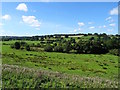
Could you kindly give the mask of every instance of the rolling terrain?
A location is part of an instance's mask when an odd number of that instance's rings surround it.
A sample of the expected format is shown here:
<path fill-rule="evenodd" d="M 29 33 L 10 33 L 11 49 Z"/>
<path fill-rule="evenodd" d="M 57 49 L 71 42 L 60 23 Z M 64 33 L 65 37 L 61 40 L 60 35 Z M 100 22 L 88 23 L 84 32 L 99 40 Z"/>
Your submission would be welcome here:
<path fill-rule="evenodd" d="M 112 88 L 117 88 L 118 82 L 118 67 L 118 56 L 112 55 L 108 53 L 106 54 L 80 54 L 70 53 L 50 52 L 45 52 L 42 47 L 41 50 L 37 51 L 36 50 L 32 51 L 28 51 L 24 49 L 22 50 L 17 50 L 13 48 L 10 47 L 10 45 L 15 43 L 15 42 L 20 40 L 14 40 L 12 41 L 3 41 L 2 50 L 2 62 L 3 70 L 2 68 L 3 73 L 2 77 L 3 87 L 7 88 L 11 87 L 22 88 L 39 88 L 41 87 L 46 88 L 50 87 L 55 88 L 55 87 L 68 88 L 72 87 L 73 88 L 80 88 L 78 87 L 85 88 L 83 87 L 90 88 L 92 87 L 97 88 L 101 87 Z M 29 41 L 25 40 L 29 45 L 33 43 L 36 44 L 40 42 L 38 41 Z"/>

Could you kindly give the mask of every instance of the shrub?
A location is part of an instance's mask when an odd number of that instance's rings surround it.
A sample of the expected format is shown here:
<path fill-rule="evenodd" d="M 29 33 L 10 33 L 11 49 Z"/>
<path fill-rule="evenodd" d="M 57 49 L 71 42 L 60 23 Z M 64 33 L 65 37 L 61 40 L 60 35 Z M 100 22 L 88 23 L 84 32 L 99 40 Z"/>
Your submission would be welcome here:
<path fill-rule="evenodd" d="M 52 52 L 53 51 L 53 47 L 50 45 L 46 45 L 44 48 L 44 50 L 48 52 Z"/>
<path fill-rule="evenodd" d="M 65 38 L 68 38 L 70 36 L 66 35 L 65 34 Z"/>
<path fill-rule="evenodd" d="M 64 49 L 64 52 L 68 53 L 71 49 L 72 50 L 71 42 L 69 41 L 68 41 L 63 45 Z"/>
<path fill-rule="evenodd" d="M 108 53 L 119 56 L 118 49 L 113 49 L 108 51 L 110 52 Z"/>
<path fill-rule="evenodd" d="M 16 50 L 17 49 L 20 49 L 20 42 L 15 42 L 14 46 Z"/>
<path fill-rule="evenodd" d="M 28 51 L 30 51 L 30 46 L 28 44 L 26 47 L 27 52 Z"/>
<path fill-rule="evenodd" d="M 56 46 L 54 49 L 55 52 L 63 52 L 63 47 L 61 46 Z"/>
<path fill-rule="evenodd" d="M 36 47 L 37 45 L 37 47 L 41 47 L 40 43 L 37 43 Z"/>
<path fill-rule="evenodd" d="M 25 46 L 27 43 L 22 41 L 21 43 L 20 41 L 21 46 Z"/>
<path fill-rule="evenodd" d="M 14 47 L 13 43 L 10 47 L 13 48 L 14 48 Z"/>
<path fill-rule="evenodd" d="M 57 43 L 52 44 L 55 46 L 57 46 Z"/>
<path fill-rule="evenodd" d="M 107 67 L 103 67 L 103 69 L 107 69 Z"/>

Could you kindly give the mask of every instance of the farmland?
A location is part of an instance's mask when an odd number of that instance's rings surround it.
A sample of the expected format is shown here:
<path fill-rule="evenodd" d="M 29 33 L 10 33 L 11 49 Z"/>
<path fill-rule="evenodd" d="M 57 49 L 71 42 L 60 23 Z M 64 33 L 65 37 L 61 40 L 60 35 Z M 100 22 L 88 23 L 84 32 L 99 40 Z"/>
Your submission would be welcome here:
<path fill-rule="evenodd" d="M 31 44 L 38 45 L 40 42 L 40 40 L 35 41 L 25 40 L 10 40 L 8 41 L 3 41 L 2 44 L 2 54 L 3 76 L 2 78 L 3 88 L 14 88 L 12 87 L 21 88 L 41 88 L 39 87 L 46 88 L 50 87 L 55 88 L 55 87 L 62 88 L 72 88 L 93 88 L 91 87 L 98 88 L 102 87 L 105 88 L 117 88 L 118 86 L 118 67 L 118 56 L 109 53 L 101 54 L 73 53 L 76 51 L 74 50 L 69 51 L 69 53 L 65 52 L 48 52 L 44 51 L 44 46 L 38 47 L 39 46 L 35 47 L 38 48 L 33 50 L 33 49 L 29 51 L 25 49 L 19 49 L 11 48 L 11 44 L 12 45 L 16 42 L 25 42 L 32 48 Z M 83 37 L 76 38 L 78 37 L 72 37 L 77 41 L 75 42 L 79 42 L 79 39 L 86 40 L 90 39 L 93 36 L 83 36 Z M 63 39 L 69 40 L 72 38 L 64 38 Z M 55 41 L 52 45 L 55 43 L 60 43 Z M 95 37 L 94 36 L 95 40 L 97 39 L 96 35 Z M 51 38 L 52 40 L 57 38 Z M 46 41 L 47 39 L 43 40 Z"/>

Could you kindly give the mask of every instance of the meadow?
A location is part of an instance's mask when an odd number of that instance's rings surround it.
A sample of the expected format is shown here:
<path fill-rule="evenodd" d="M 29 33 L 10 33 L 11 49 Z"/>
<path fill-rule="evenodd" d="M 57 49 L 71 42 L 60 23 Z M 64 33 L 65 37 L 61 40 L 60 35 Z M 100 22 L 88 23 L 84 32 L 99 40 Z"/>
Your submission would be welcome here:
<path fill-rule="evenodd" d="M 14 40 L 10 41 L 3 41 L 2 50 L 2 63 L 3 67 L 2 72 L 2 78 L 3 88 L 42 88 L 49 88 L 47 87 L 56 88 L 105 88 L 118 88 L 118 67 L 118 56 L 109 54 L 110 53 L 104 54 L 82 54 L 70 53 L 50 52 L 45 52 L 41 47 L 41 51 L 28 51 L 24 49 L 22 51 L 21 49 L 17 50 L 13 48 L 10 47 L 10 45 L 15 43 L 15 42 L 20 40 Z M 36 44 L 40 42 L 41 41 L 27 41 L 23 40 L 29 44 Z"/>

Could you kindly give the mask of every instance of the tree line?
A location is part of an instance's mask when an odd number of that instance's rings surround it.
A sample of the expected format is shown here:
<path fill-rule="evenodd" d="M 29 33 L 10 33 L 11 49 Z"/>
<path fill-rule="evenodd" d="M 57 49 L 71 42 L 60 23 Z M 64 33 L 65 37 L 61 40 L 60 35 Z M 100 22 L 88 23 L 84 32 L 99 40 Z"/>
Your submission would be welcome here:
<path fill-rule="evenodd" d="M 94 37 L 92 37 L 88 40 L 87 41 L 80 39 L 77 43 L 76 40 L 71 38 L 71 39 L 67 41 L 65 40 L 60 41 L 62 42 L 56 43 L 53 45 L 51 45 L 49 44 L 44 47 L 44 50 L 48 52 L 53 52 L 51 51 L 58 52 L 62 52 L 69 53 L 72 49 L 75 53 L 79 53 L 92 54 L 104 54 L 109 52 L 113 53 L 117 53 L 118 56 L 118 50 L 120 47 L 119 37 L 115 37 L 115 36 L 111 38 L 112 37 L 108 37 L 107 35 L 103 37 L 98 37 L 98 38 L 96 41 Z"/>
<path fill-rule="evenodd" d="M 101 36 L 96 34 L 97 39 L 94 37 L 89 38 L 88 40 L 84 40 L 81 38 L 77 39 L 80 41 L 76 41 L 76 39 L 72 38 L 69 40 L 63 39 L 65 38 L 60 38 L 56 41 L 52 40 L 52 43 L 40 43 L 42 44 L 38 43 L 39 44 L 35 45 L 34 44 L 30 46 L 31 45 L 29 45 L 25 42 L 15 42 L 14 45 L 11 45 L 12 48 L 21 49 L 27 49 L 25 50 L 30 51 L 31 49 L 31 47 L 39 47 L 44 48 L 44 51 L 51 52 L 57 52 L 68 53 L 72 52 L 82 54 L 82 53 L 85 54 L 103 54 L 108 53 L 108 52 L 112 54 L 119 55 L 118 50 L 120 47 L 119 36 L 109 36 L 105 34 Z"/>

